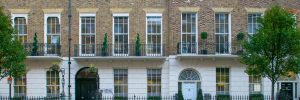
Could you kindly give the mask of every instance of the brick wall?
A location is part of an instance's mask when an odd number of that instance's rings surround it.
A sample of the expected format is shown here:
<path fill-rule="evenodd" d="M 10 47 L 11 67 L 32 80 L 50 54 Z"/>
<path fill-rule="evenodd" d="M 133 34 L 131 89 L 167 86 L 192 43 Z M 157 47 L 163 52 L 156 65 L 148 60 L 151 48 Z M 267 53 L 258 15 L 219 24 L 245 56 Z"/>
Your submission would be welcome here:
<path fill-rule="evenodd" d="M 141 39 L 142 43 L 145 43 L 146 12 L 142 8 L 160 8 L 164 9 L 163 13 L 163 42 L 165 45 L 168 55 L 176 54 L 177 50 L 177 43 L 180 42 L 181 22 L 181 12 L 178 7 L 194 7 L 199 8 L 198 12 L 198 41 L 200 41 L 200 32 L 208 32 L 208 43 L 215 43 L 214 30 L 214 17 L 215 13 L 212 8 L 234 8 L 231 12 L 231 34 L 232 42 L 235 43 L 235 37 L 238 32 L 247 32 L 247 12 L 244 7 L 255 8 L 266 8 L 276 3 L 288 8 L 296 9 L 300 10 L 300 0 L 72 0 L 72 45 L 71 51 L 72 55 L 74 50 L 74 44 L 79 44 L 79 15 L 78 8 L 99 8 L 96 14 L 96 44 L 102 43 L 104 33 L 108 32 L 108 39 L 109 43 L 112 43 L 112 13 L 110 9 L 115 8 L 133 8 L 129 13 L 130 27 L 129 37 L 130 37 L 129 43 L 134 43 L 135 39 L 137 33 L 141 33 Z M 28 16 L 28 42 L 32 42 L 34 33 L 38 32 L 38 39 L 41 44 L 44 40 L 44 13 L 42 9 L 52 9 L 59 8 L 63 9 L 61 16 L 61 34 L 62 56 L 67 56 L 68 46 L 68 18 L 67 14 L 68 0 L 0 0 L 0 6 L 4 6 L 6 12 L 10 15 L 9 9 L 30 9 Z"/>

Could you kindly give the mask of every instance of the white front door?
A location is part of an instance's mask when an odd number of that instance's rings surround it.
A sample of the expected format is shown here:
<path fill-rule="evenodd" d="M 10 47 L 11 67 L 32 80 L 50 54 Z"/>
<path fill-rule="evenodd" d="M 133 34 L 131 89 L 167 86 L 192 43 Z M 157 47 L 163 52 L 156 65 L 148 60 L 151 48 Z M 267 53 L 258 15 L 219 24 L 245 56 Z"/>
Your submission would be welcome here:
<path fill-rule="evenodd" d="M 185 100 L 196 100 L 197 88 L 196 83 L 183 83 L 182 86 L 182 91 L 184 99 Z"/>

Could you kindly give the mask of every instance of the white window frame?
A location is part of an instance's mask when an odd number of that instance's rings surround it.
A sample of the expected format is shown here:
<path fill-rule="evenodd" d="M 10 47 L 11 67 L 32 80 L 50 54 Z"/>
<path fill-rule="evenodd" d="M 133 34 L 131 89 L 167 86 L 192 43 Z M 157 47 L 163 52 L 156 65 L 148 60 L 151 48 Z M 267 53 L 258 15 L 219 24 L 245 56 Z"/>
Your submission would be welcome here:
<path fill-rule="evenodd" d="M 96 30 L 97 26 L 97 22 L 96 13 L 80 13 L 79 16 L 79 55 L 82 56 L 95 56 L 96 52 L 97 52 L 96 49 L 96 42 L 97 44 L 96 39 L 97 41 L 96 36 L 96 32 L 97 34 Z M 95 53 L 93 54 L 82 54 L 82 46 L 81 41 L 82 43 L 81 37 L 82 39 L 81 34 L 82 36 L 81 32 L 82 34 L 81 25 L 81 17 L 95 17 Z"/>
<path fill-rule="evenodd" d="M 16 80 L 14 76 L 13 81 L 12 88 L 13 96 L 17 96 L 18 97 L 15 92 L 17 92 L 13 90 L 15 90 L 15 87 L 21 86 L 25 86 L 25 96 L 29 95 L 28 94 L 28 83 L 27 85 L 28 79 L 26 74 L 22 76 L 19 78 L 24 78 L 24 76 L 26 81 L 25 85 L 15 85 L 16 83 L 15 79 Z M 22 96 L 21 95 L 21 97 L 22 97 Z"/>
<path fill-rule="evenodd" d="M 161 56 L 163 53 L 163 22 L 162 13 L 147 13 L 146 16 L 146 52 L 147 56 Z M 148 53 L 148 33 L 149 35 L 148 30 L 148 23 L 147 18 L 152 16 L 157 16 L 162 18 L 160 18 L 161 22 L 160 25 L 161 23 L 161 31 L 160 29 L 161 33 L 160 32 L 161 39 L 161 43 L 160 46 L 161 44 L 160 48 L 161 48 L 160 54 L 154 54 Z"/>
<path fill-rule="evenodd" d="M 216 30 L 216 22 L 215 18 L 216 16 L 215 15 L 219 13 L 220 13 L 228 14 L 228 42 L 229 42 L 228 45 L 228 54 L 226 53 L 217 53 L 215 50 L 215 54 L 220 55 L 231 55 L 232 51 L 231 46 L 232 48 L 231 43 L 232 43 L 231 40 L 232 42 L 231 37 L 231 28 L 232 30 L 231 25 L 232 27 L 231 22 L 231 12 L 215 12 L 214 15 L 214 32 L 215 34 L 213 35 L 222 35 L 227 34 L 227 33 L 217 33 Z M 216 44 L 216 41 L 215 42 Z"/>
<path fill-rule="evenodd" d="M 198 54 L 198 13 L 196 12 L 181 12 L 181 23 L 180 26 L 181 24 L 180 32 L 181 30 L 180 37 L 181 41 L 180 42 L 180 48 L 181 46 L 180 50 L 180 54 L 185 55 L 193 55 Z M 183 32 L 182 29 L 183 28 L 182 24 L 183 24 L 182 20 L 183 16 L 182 15 L 184 13 L 195 13 L 196 17 L 195 21 L 196 20 L 195 24 L 196 24 L 195 28 L 196 26 L 196 34 L 195 32 L 196 38 L 195 36 L 196 40 L 196 53 L 183 53 L 182 50 L 183 50 L 182 39 Z M 192 34 L 190 33 L 189 33 L 188 34 Z M 186 34 L 188 33 L 184 33 Z"/>
<path fill-rule="evenodd" d="M 61 89 L 60 85 L 61 87 L 62 78 L 61 80 L 61 75 L 59 71 L 55 72 L 58 74 L 58 80 L 56 81 L 59 81 L 58 88 L 59 86 L 59 91 L 58 95 L 60 95 L 62 87 Z M 46 96 L 48 96 L 47 93 L 48 95 L 47 91 L 47 87 L 50 86 L 58 86 L 56 85 L 48 85 L 47 82 L 48 81 L 47 78 L 48 80 L 47 73 L 49 70 L 51 72 L 53 70 L 49 69 L 46 69 L 46 74 L 45 72 L 46 76 L 45 75 L 46 79 L 46 83 L 45 85 L 46 87 L 46 92 L 45 90 Z M 51 75 L 50 74 L 50 76 L 51 76 Z"/>
<path fill-rule="evenodd" d="M 128 81 L 129 77 L 128 69 L 113 69 L 113 78 L 114 82 L 113 85 L 114 87 L 117 86 L 126 86 L 127 88 L 128 89 L 124 91 L 128 91 L 127 92 L 125 97 L 128 97 L 129 91 L 129 86 L 128 88 L 129 84 L 129 79 Z M 123 71 L 125 71 L 127 76 L 126 79 L 127 77 L 127 83 L 116 84 L 115 81 L 115 77 L 116 75 L 118 79 L 117 79 L 118 81 L 121 76 L 117 76 L 116 74 L 118 74 Z M 122 97 L 124 96 L 116 95 L 115 90 L 114 88 L 114 90 L 114 96 Z M 124 77 L 125 76 L 121 77 L 124 78 Z M 123 87 L 122 87 L 123 89 L 125 88 Z M 117 72 L 119 73 L 116 73 Z"/>
<path fill-rule="evenodd" d="M 263 16 L 263 13 L 259 13 L 259 12 L 247 13 L 247 31 L 249 35 L 252 35 L 256 33 L 250 33 L 248 29 L 249 28 L 249 23 L 248 22 L 249 22 L 249 14 L 261 14 L 261 17 Z M 258 21 L 257 24 L 261 24 Z M 252 28 L 253 28 L 253 25 L 252 25 Z M 253 20 L 253 18 L 252 19 Z M 253 24 L 253 23 L 252 23 Z"/>
<path fill-rule="evenodd" d="M 129 42 L 130 43 L 129 39 L 130 33 L 130 24 L 129 13 L 114 13 L 112 19 L 112 34 L 113 32 L 112 41 L 113 44 L 112 47 L 113 52 L 112 50 L 113 53 L 113 56 L 128 56 L 130 52 L 130 46 Z M 128 37 L 127 35 L 128 41 L 127 39 L 128 43 L 128 52 L 127 54 L 115 54 L 115 49 L 114 48 L 115 42 L 114 38 L 115 39 L 114 24 L 114 18 L 117 17 L 128 17 L 128 35 L 127 33 Z"/>
<path fill-rule="evenodd" d="M 252 77 L 252 79 L 255 77 L 257 76 L 255 75 L 248 75 L 249 83 L 248 81 L 249 85 L 249 94 L 260 94 L 258 93 L 262 94 L 263 92 L 263 79 L 264 78 L 260 77 L 260 84 L 259 82 L 260 87 L 260 91 L 252 91 L 251 93 L 250 89 L 250 85 L 254 85 L 259 83 L 255 83 L 254 84 L 253 79 L 251 83 L 250 81 L 250 77 Z M 254 87 L 253 86 L 253 88 L 254 88 Z"/>
<path fill-rule="evenodd" d="M 159 95 L 155 95 L 157 96 L 161 96 L 162 90 L 161 92 L 162 88 L 161 89 L 162 84 L 161 81 L 162 83 L 162 70 L 160 69 L 147 69 L 147 94 L 148 98 L 150 95 L 150 97 L 154 95 L 152 94 L 158 91 L 157 90 L 153 92 L 152 90 L 149 94 L 148 89 L 149 89 L 148 86 L 153 86 L 156 88 L 154 89 L 159 89 L 159 93 L 160 91 Z M 150 84 L 149 85 L 148 80 L 152 80 L 153 79 L 157 80 L 160 79 L 160 83 L 156 84 L 154 83 Z M 160 75 L 159 78 L 151 76 L 152 75 L 154 75 L 153 72 L 157 72 L 155 71 L 159 71 L 159 73 L 155 73 L 155 74 L 159 74 Z M 156 87 L 161 87 L 159 88 Z M 151 73 L 149 73 L 150 71 Z"/>
<path fill-rule="evenodd" d="M 47 34 L 48 36 L 47 31 L 48 31 L 47 28 L 48 30 L 47 26 L 48 22 L 47 24 L 47 19 L 50 17 L 57 17 L 59 21 L 60 27 L 60 32 L 59 37 L 60 35 L 60 42 L 61 40 L 61 15 L 58 13 L 54 13 L 52 14 L 45 14 L 44 17 L 44 44 L 45 42 L 44 51 L 45 53 L 43 54 L 48 55 L 52 55 L 56 56 L 58 54 L 48 54 L 47 51 L 47 37 L 48 39 Z"/>
<path fill-rule="evenodd" d="M 215 73 L 216 72 L 215 74 L 217 78 L 217 69 L 218 68 L 225 69 L 229 69 L 228 75 L 229 81 L 228 82 L 230 83 L 224 83 L 225 85 L 228 84 L 229 88 L 228 86 L 228 96 L 230 94 L 231 90 L 231 73 L 232 75 L 231 71 L 232 72 L 230 67 L 220 67 L 216 67 Z M 217 95 L 218 93 L 218 92 L 222 92 L 222 91 L 218 91 L 217 90 L 217 84 L 223 84 L 221 83 L 217 83 L 217 79 L 216 80 L 216 87 L 215 85 L 216 91 L 216 93 Z M 223 93 L 219 93 L 219 94 L 227 94 L 225 92 L 227 91 L 223 91 L 223 92 Z M 224 72 L 223 74 L 220 76 L 224 76 Z M 226 80 L 225 79 L 225 81 L 226 81 Z M 224 88 L 225 90 L 225 87 Z"/>
<path fill-rule="evenodd" d="M 28 19 L 28 14 L 22 13 L 13 13 L 10 15 L 12 15 L 11 19 L 12 23 L 12 27 L 15 28 L 15 24 L 14 19 L 17 17 L 24 17 L 26 21 L 27 29 L 27 33 L 26 31 L 27 35 L 26 33 L 27 39 L 26 39 L 28 43 L 28 24 L 29 26 Z M 20 36 L 26 36 L 23 34 L 24 35 L 20 35 L 19 33 L 15 35 Z M 18 38 L 19 40 L 19 37 Z M 23 42 L 23 41 L 22 40 L 22 42 Z"/>

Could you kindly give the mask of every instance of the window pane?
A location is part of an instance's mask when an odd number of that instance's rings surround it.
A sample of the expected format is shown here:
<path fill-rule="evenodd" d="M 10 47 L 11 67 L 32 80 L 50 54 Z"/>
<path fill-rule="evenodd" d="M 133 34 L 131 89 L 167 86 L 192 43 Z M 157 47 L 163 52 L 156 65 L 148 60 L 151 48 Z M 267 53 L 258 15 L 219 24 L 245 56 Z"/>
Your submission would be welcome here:
<path fill-rule="evenodd" d="M 81 35 L 81 54 L 94 54 L 95 52 L 95 33 L 96 35 L 95 30 L 95 17 L 93 16 L 88 16 L 86 17 L 81 17 L 81 30 L 82 28 Z"/>
<path fill-rule="evenodd" d="M 229 94 L 229 85 L 230 87 L 229 83 L 230 85 L 229 81 L 230 83 L 229 78 L 230 78 L 229 75 L 229 68 L 216 68 L 216 86 L 217 86 L 216 88 L 217 94 Z"/>
<path fill-rule="evenodd" d="M 161 16 L 147 16 L 147 49 L 146 47 L 147 51 L 147 54 L 160 54 L 161 52 Z"/>
<path fill-rule="evenodd" d="M 196 35 L 196 29 L 197 31 L 196 25 L 197 21 L 196 20 L 196 13 L 182 13 L 182 26 L 181 41 L 182 39 L 181 44 L 181 53 L 196 53 L 197 46 Z"/>
<path fill-rule="evenodd" d="M 55 71 L 47 71 L 46 76 L 47 76 L 46 80 L 47 82 L 46 84 L 47 88 L 46 92 L 47 90 L 47 96 L 59 96 L 59 88 L 60 84 L 58 83 L 60 83 L 59 72 Z"/>
<path fill-rule="evenodd" d="M 161 86 L 160 87 L 161 83 L 161 70 L 159 69 L 147 69 L 147 92 L 148 96 L 160 96 Z"/>
<path fill-rule="evenodd" d="M 14 92 L 15 96 L 26 96 L 26 87 L 27 83 L 26 80 L 26 76 L 23 76 L 19 78 L 14 78 Z"/>
<path fill-rule="evenodd" d="M 258 19 L 260 18 L 261 14 L 259 13 L 251 13 L 253 14 L 248 14 L 248 32 L 249 34 L 253 34 L 256 33 L 256 30 L 259 29 L 260 22 L 259 24 Z"/>
<path fill-rule="evenodd" d="M 114 69 L 114 90 L 115 96 L 127 96 L 128 90 L 128 70 L 126 69 Z"/>
<path fill-rule="evenodd" d="M 129 51 L 128 46 L 129 46 L 128 43 L 128 17 L 126 17 L 120 16 L 122 17 L 117 16 L 119 17 L 114 17 L 114 27 L 115 25 L 114 30 L 114 54 L 128 54 L 128 49 Z"/>

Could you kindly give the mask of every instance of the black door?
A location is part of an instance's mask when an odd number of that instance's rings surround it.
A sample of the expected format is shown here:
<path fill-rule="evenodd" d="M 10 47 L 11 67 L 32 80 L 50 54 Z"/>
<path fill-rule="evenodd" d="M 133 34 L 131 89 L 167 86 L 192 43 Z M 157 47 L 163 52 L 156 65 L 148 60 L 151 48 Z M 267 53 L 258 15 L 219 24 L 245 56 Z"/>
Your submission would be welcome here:
<path fill-rule="evenodd" d="M 285 100 L 293 100 L 293 83 L 291 82 L 282 82 L 281 85 L 281 91 L 283 92 L 283 96 L 286 97 Z"/>
<path fill-rule="evenodd" d="M 97 84 L 96 79 L 89 79 L 85 78 L 87 79 L 77 79 L 76 82 L 77 80 L 76 93 L 76 100 L 96 100 L 97 90 Z"/>

